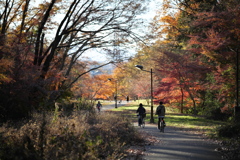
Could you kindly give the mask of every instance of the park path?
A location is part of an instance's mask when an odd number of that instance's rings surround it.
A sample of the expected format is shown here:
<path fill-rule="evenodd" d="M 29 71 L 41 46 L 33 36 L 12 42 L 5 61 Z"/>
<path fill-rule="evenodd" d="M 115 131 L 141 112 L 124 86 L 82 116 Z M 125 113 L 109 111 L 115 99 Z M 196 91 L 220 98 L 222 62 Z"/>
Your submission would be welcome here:
<path fill-rule="evenodd" d="M 146 123 L 145 128 L 141 128 L 138 126 L 137 121 L 133 125 L 141 131 L 146 132 L 148 136 L 152 137 L 156 140 L 154 144 L 145 147 L 146 151 L 142 159 L 137 160 L 222 160 L 221 155 L 215 150 L 220 146 L 215 142 L 205 138 L 201 134 L 197 132 L 185 131 L 179 128 L 167 126 L 164 133 L 158 131 L 156 124 Z M 115 107 L 114 103 L 109 105 L 103 106 L 102 110 L 104 111 L 113 109 Z M 118 108 L 119 107 L 123 106 L 128 103 L 124 101 L 120 104 L 118 104 Z"/>
<path fill-rule="evenodd" d="M 115 102 L 113 101 L 108 101 L 111 103 L 107 105 L 103 105 L 101 110 L 104 111 L 110 110 L 115 108 Z M 127 104 L 127 101 L 121 101 L 121 102 L 120 104 L 118 100 L 117 105 L 117 107 L 119 107 L 123 106 Z"/>
<path fill-rule="evenodd" d="M 221 160 L 221 156 L 215 149 L 219 147 L 217 144 L 210 140 L 205 139 L 200 133 L 196 133 L 184 131 L 178 128 L 170 127 L 166 127 L 164 133 L 158 131 L 156 124 L 146 124 L 145 128 L 139 128 L 136 123 L 133 124 L 141 130 L 148 133 L 149 135 L 154 137 L 156 139 L 156 143 L 152 145 L 148 146 L 146 146 L 146 150 L 145 155 L 143 158 L 145 160 Z"/>

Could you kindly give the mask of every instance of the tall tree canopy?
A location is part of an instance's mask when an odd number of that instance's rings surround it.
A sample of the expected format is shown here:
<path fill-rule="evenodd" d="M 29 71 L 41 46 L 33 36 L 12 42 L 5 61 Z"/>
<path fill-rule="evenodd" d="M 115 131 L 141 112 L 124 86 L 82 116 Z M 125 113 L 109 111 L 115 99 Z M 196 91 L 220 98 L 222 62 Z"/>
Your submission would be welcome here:
<path fill-rule="evenodd" d="M 32 0 L 6 0 L 0 2 L 0 63 L 1 71 L 0 75 L 1 91 L 6 97 L 1 97 L 1 102 L 0 106 L 7 110 L 7 108 L 15 108 L 14 104 L 10 105 L 11 101 L 8 97 L 17 97 L 26 101 L 22 103 L 31 104 L 28 100 L 41 102 L 46 96 L 48 100 L 52 101 L 56 99 L 60 96 L 59 91 L 69 88 L 83 75 L 93 69 L 87 68 L 88 64 L 80 62 L 83 53 L 92 54 L 91 49 L 100 48 L 108 54 L 117 54 L 111 51 L 113 44 L 119 43 L 124 44 L 132 42 L 137 38 L 132 29 L 138 28 L 139 23 L 137 16 L 144 11 L 145 0 L 136 1 L 132 0 L 73 0 L 69 1 L 59 0 L 48 0 L 40 2 Z M 20 90 L 26 90 L 25 98 L 21 98 L 22 95 L 18 94 Z M 98 68 L 113 62 L 113 60 L 109 60 L 106 64 L 101 64 Z M 119 38 L 117 42 L 114 35 L 117 33 Z M 82 71 L 76 74 L 76 67 Z M 57 88 L 59 92 L 52 92 Z M 25 105 L 29 108 L 32 105 Z"/>
<path fill-rule="evenodd" d="M 238 81 L 238 77 L 236 77 L 236 68 L 237 56 L 239 52 L 238 46 L 239 42 L 238 34 L 239 28 L 239 1 L 235 0 L 207 0 L 164 0 L 162 5 L 152 24 L 152 28 L 151 37 L 155 37 L 155 42 L 150 46 L 144 46 L 141 51 L 137 54 L 136 59 L 143 55 L 150 56 L 150 63 L 144 64 L 150 66 L 155 66 L 154 69 L 158 71 L 158 74 L 154 74 L 159 84 L 158 86 L 155 86 L 155 96 L 159 99 L 166 99 L 170 102 L 178 102 L 177 106 L 185 107 L 190 106 L 194 108 L 195 114 L 199 111 L 208 114 L 213 110 L 217 108 L 228 107 L 230 108 L 235 105 L 236 95 L 236 81 Z M 192 103 L 189 103 L 191 99 Z"/>

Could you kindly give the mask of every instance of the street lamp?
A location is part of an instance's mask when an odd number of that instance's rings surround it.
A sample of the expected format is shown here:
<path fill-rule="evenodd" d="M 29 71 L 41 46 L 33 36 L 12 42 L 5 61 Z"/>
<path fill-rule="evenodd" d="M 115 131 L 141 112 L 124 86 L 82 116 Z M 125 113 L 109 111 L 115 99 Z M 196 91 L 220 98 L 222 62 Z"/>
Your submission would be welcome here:
<path fill-rule="evenodd" d="M 153 79 L 152 72 L 153 74 L 152 69 L 152 67 L 150 71 L 145 70 L 144 71 L 143 66 L 139 65 L 135 65 L 135 67 L 141 70 L 146 72 L 150 72 L 151 74 L 151 114 L 150 123 L 154 123 L 153 112 Z"/>
<path fill-rule="evenodd" d="M 118 92 L 117 85 L 117 80 L 115 80 L 115 94 L 114 98 L 115 102 L 115 108 L 119 107 L 117 105 L 117 93 L 118 95 L 117 90 Z M 112 81 L 112 78 L 108 78 L 109 81 Z"/>

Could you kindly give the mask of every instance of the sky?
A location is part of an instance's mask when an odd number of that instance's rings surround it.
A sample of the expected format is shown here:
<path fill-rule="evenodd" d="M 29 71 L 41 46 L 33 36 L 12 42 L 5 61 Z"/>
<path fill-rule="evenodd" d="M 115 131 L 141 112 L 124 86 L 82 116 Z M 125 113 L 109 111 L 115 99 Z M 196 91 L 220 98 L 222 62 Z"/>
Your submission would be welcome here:
<path fill-rule="evenodd" d="M 81 59 L 86 60 L 90 60 L 100 62 L 104 62 L 109 61 L 109 57 L 107 57 L 103 54 L 102 54 L 100 49 L 92 49 L 85 53 L 81 56 Z M 163 0 L 151 0 L 151 1 L 147 7 L 148 7 L 147 12 L 139 17 L 142 18 L 146 21 L 150 23 L 154 17 L 156 13 L 156 11 L 159 5 L 161 5 L 162 1 Z M 129 55 L 133 55 L 136 54 L 136 50 L 137 46 L 133 47 L 131 46 L 132 49 L 128 50 L 127 51 Z M 36 4 L 39 3 L 41 3 L 45 1 L 51 1 L 49 0 L 36 0 Z"/>
<path fill-rule="evenodd" d="M 141 15 L 141 19 L 142 18 L 149 22 L 150 23 L 156 14 L 156 12 L 158 8 L 159 4 L 160 6 L 162 2 L 162 0 L 152 0 L 148 6 L 148 7 L 147 11 L 148 10 L 145 14 Z M 109 58 L 104 55 L 105 54 L 100 53 L 100 50 L 99 49 L 95 50 L 91 50 L 90 52 L 86 52 L 83 56 L 82 58 L 90 59 L 94 61 L 101 62 L 105 62 L 110 60 L 107 59 Z M 129 55 L 133 55 L 137 53 L 136 52 L 137 45 L 134 49 L 134 47 L 130 50 L 128 50 Z"/>

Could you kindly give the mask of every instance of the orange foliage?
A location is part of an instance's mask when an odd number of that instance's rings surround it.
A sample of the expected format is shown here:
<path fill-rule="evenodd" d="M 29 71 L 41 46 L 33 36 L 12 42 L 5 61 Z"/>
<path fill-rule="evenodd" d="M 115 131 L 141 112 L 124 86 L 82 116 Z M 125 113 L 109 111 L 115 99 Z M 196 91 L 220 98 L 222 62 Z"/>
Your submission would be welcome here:
<path fill-rule="evenodd" d="M 12 81 L 13 79 L 9 76 L 10 75 L 6 73 L 11 72 L 11 69 L 13 65 L 13 61 L 9 59 L 5 58 L 1 58 L 3 59 L 0 59 L 0 72 L 1 70 L 0 75 L 0 84 L 4 83 L 8 83 Z"/>

